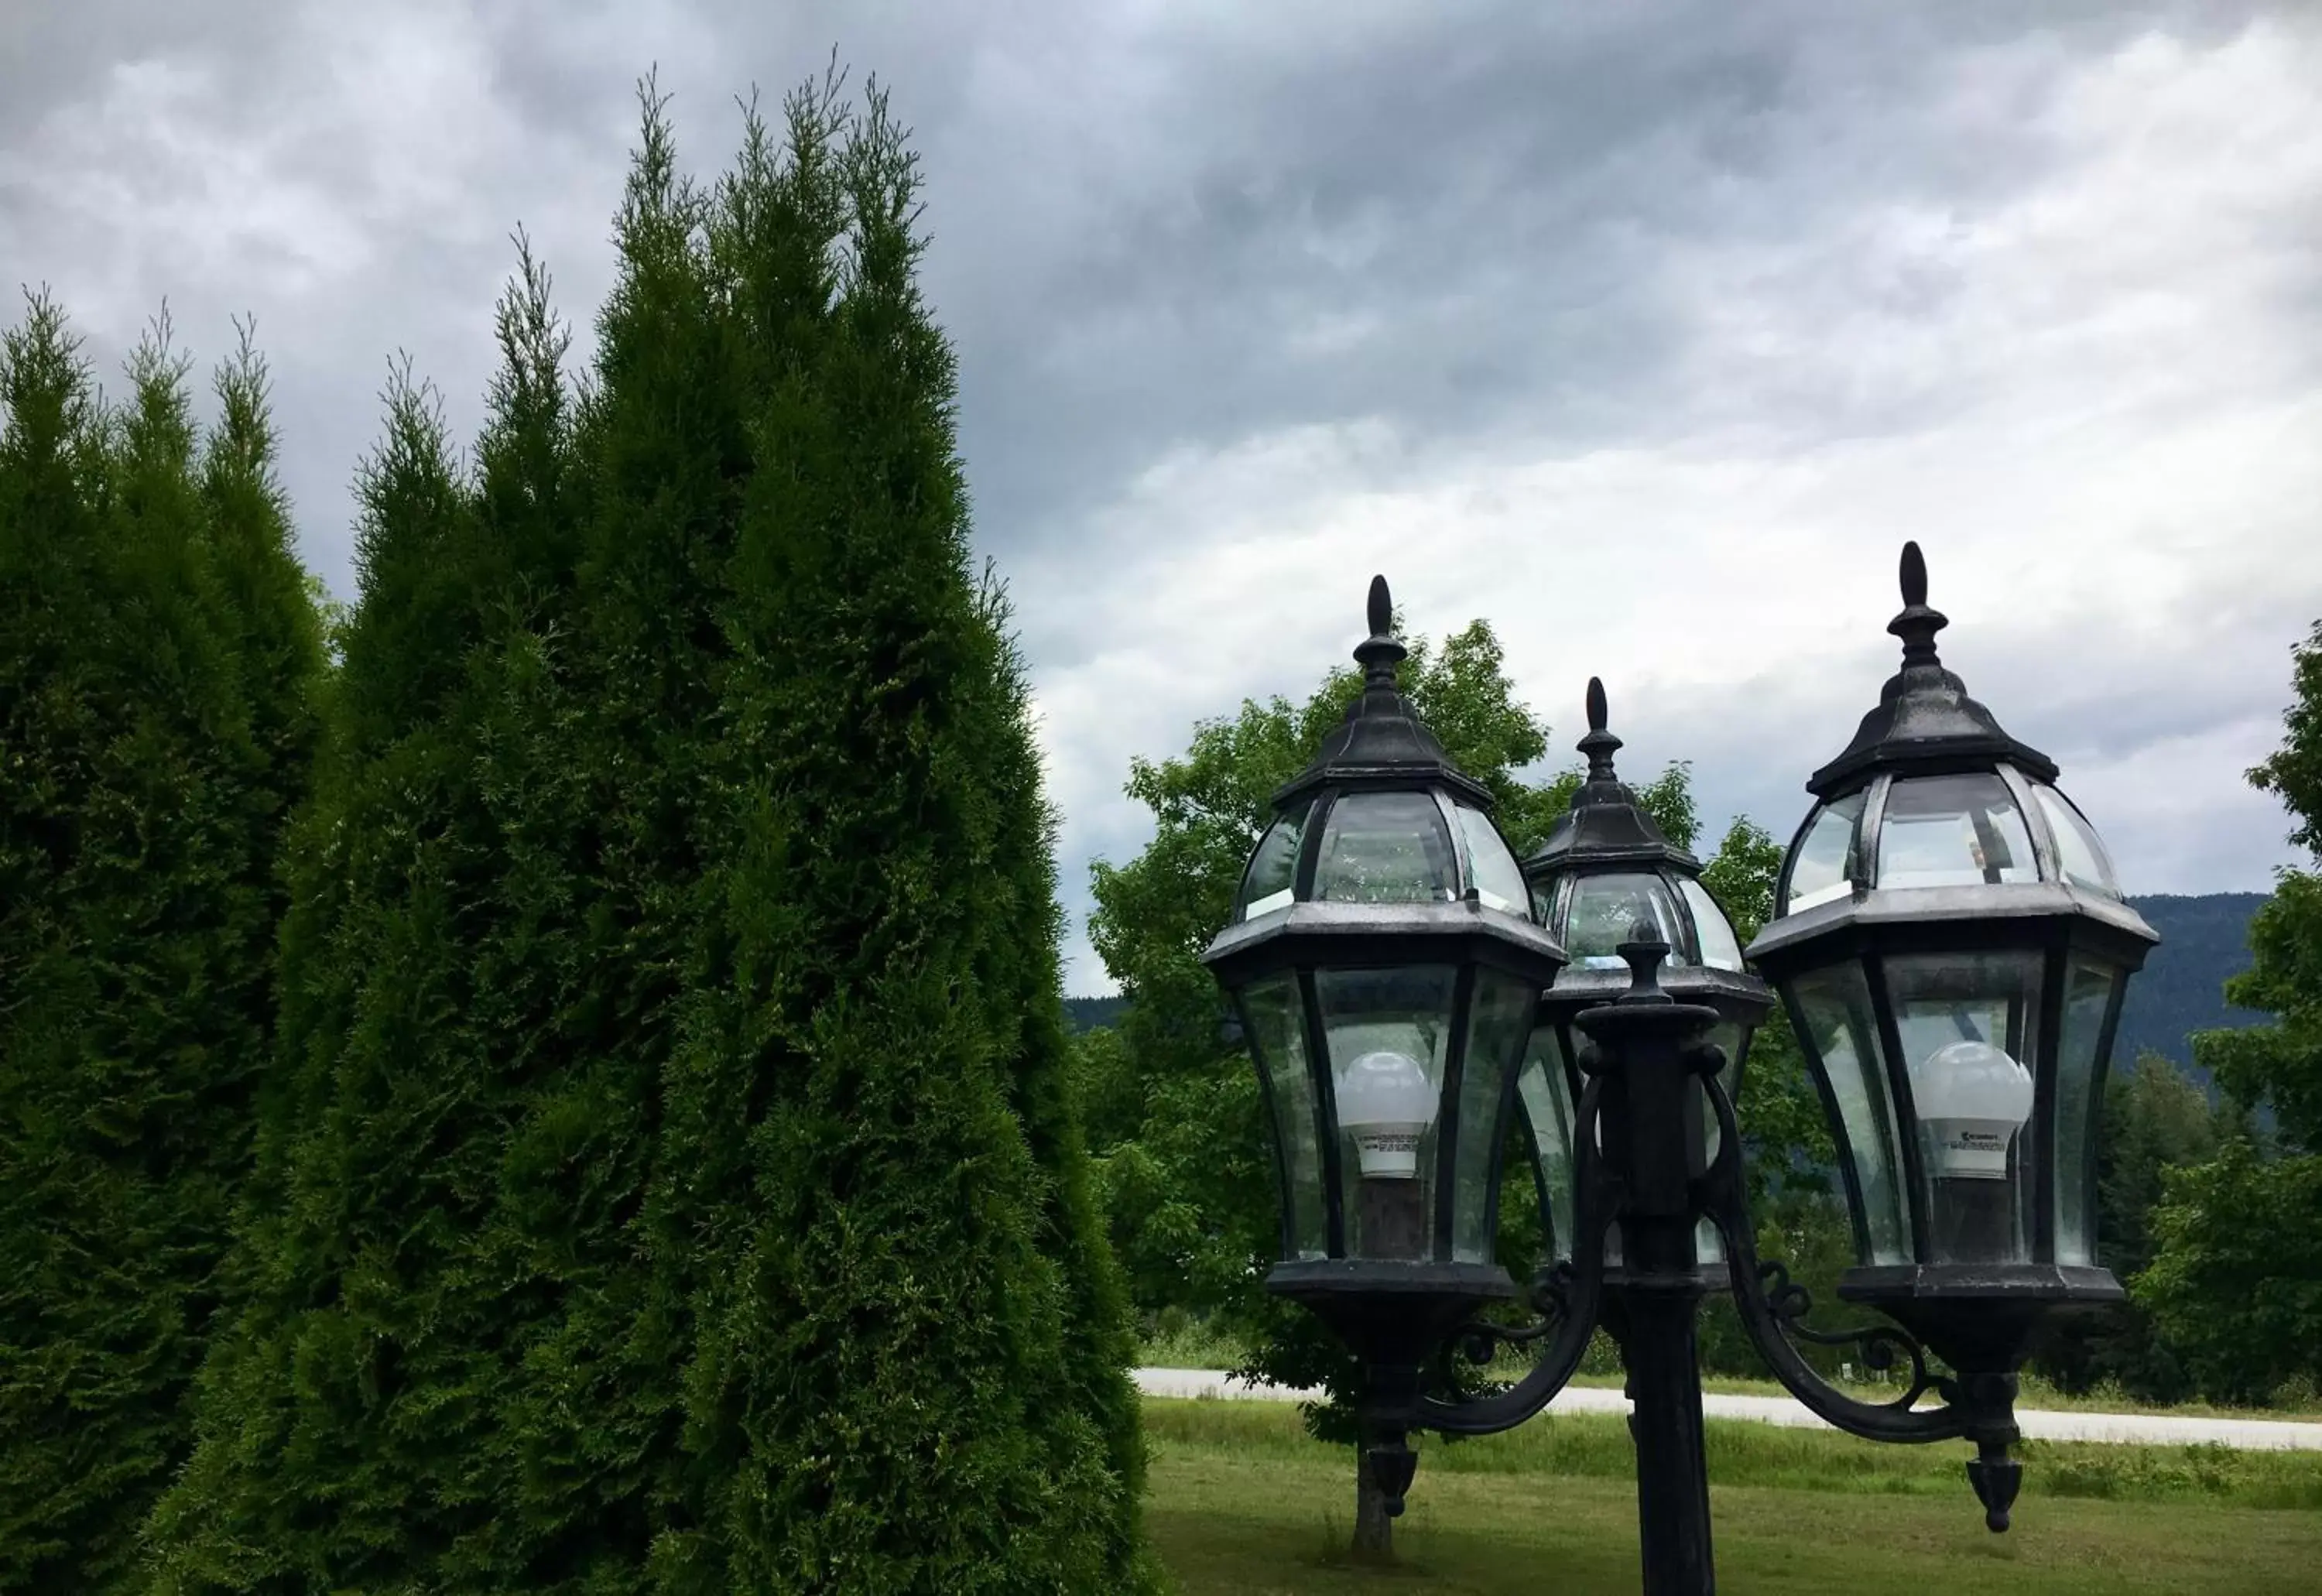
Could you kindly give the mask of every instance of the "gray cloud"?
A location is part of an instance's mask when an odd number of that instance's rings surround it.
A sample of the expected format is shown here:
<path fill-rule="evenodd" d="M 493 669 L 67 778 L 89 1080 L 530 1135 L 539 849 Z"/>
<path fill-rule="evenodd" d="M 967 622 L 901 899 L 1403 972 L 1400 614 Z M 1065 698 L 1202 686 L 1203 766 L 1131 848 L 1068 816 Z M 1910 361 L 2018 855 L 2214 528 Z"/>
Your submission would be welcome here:
<path fill-rule="evenodd" d="M 489 312 L 525 224 L 583 336 L 612 270 L 607 235 L 635 125 L 634 81 L 656 63 L 691 164 L 713 171 L 734 145 L 736 94 L 780 92 L 841 56 L 891 86 L 929 175 L 928 289 L 961 350 L 963 436 L 982 544 L 1010 576 L 1044 708 L 1075 909 L 1088 856 L 1132 854 L 1147 825 L 1118 794 L 1130 752 L 1165 753 L 1247 693 L 1301 693 L 1344 650 L 1362 579 L 1383 564 L 1429 631 L 1491 617 L 1522 688 L 1563 721 L 1591 670 L 1618 681 L 1634 760 L 1691 757 L 1711 819 L 1743 809 L 1781 831 L 1884 674 L 1894 545 L 1926 542 L 1960 668 L 2015 729 L 2062 759 L 2136 885 L 2256 885 L 2281 858 L 2279 814 L 2239 780 L 2277 734 L 2290 643 L 2322 603 L 2310 520 L 2322 433 L 2322 114 L 2310 94 L 2322 34 L 2309 7 L 2197 4 L 1928 5 L 1127 5 L 414 4 L 370 14 L 326 4 L 92 0 L 0 12 L 0 274 L 53 284 L 109 368 L 166 294 L 197 353 L 224 349 L 230 313 L 253 311 L 272 364 L 307 558 L 347 592 L 352 468 L 373 436 L 385 358 L 405 348 L 471 433 L 492 356 Z M 1103 979 L 1076 937 L 1075 990 Z"/>

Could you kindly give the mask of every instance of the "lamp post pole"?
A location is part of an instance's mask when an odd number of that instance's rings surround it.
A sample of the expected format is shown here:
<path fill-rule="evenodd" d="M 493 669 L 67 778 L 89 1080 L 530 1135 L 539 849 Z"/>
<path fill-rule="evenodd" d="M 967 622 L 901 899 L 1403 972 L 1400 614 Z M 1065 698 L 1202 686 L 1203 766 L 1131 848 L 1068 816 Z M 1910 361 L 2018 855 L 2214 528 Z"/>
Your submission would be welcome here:
<path fill-rule="evenodd" d="M 1603 1076 L 1608 1158 L 1628 1195 L 1620 1223 L 1626 1276 L 1618 1300 L 1637 1465 L 1639 1520 L 1644 1589 L 1650 1596 L 1684 1596 L 1714 1590 L 1696 1313 L 1703 1293 L 1696 1243 L 1696 1204 L 1690 1166 L 1695 1144 L 1681 1109 L 1696 1072 L 1722 1062 L 1713 1050 L 1688 1045 L 1689 1039 L 1718 1017 L 1712 1008 L 1677 1002 L 1650 983 L 1668 949 L 1640 926 L 1637 938 L 1619 949 L 1638 977 L 1631 991 L 1614 1003 L 1582 1011 L 1576 1021 L 1597 1045 L 1583 1056 L 1583 1069 Z"/>

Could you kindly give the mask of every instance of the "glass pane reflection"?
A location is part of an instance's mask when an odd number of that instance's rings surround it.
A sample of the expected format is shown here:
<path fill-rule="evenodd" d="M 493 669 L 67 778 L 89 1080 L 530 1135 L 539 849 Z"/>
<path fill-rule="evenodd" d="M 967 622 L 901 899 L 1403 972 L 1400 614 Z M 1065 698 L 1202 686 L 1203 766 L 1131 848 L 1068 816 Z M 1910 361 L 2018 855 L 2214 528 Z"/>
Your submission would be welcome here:
<path fill-rule="evenodd" d="M 1666 882 L 1658 875 L 1643 871 L 1580 876 L 1574 880 L 1561 935 L 1570 961 L 1568 968 L 1578 970 L 1624 970 L 1627 965 L 1617 951 L 1620 944 L 1631 941 L 1636 926 L 1643 923 L 1671 950 L 1665 964 L 1673 967 L 1687 964 L 1678 910 Z"/>
<path fill-rule="evenodd" d="M 1850 963 L 1802 975 L 1793 986 L 1797 1035 L 1836 1102 L 1851 1167 L 1860 1196 L 1860 1261 L 1867 1264 L 1906 1263 L 1914 1256 L 1902 1190 L 1904 1163 L 1866 980 L 1859 965 Z"/>
<path fill-rule="evenodd" d="M 2090 1208 L 2092 1110 L 2098 1096 L 2098 1052 L 2104 1019 L 2120 973 L 2114 968 L 2075 957 L 2068 977 L 2057 1065 L 2055 1169 L 2055 1262 L 2063 1264 L 2092 1264 L 2097 1262 L 2095 1227 Z"/>
<path fill-rule="evenodd" d="M 1785 912 L 1794 913 L 1848 894 L 1856 865 L 1856 830 L 1868 795 L 1860 789 L 1823 807 L 1813 816 L 1794 854 L 1787 887 Z"/>
<path fill-rule="evenodd" d="M 2119 897 L 2117 883 L 2102 843 L 2074 805 L 2052 787 L 2035 783 L 2032 789 L 2054 837 L 2062 874 L 2069 883 L 2111 897 Z"/>
<path fill-rule="evenodd" d="M 1923 888 L 2037 881 L 2036 861 L 2025 822 L 2005 782 L 1994 773 L 1897 779 L 1889 787 L 1879 830 L 1876 885 L 1881 889 Z"/>
<path fill-rule="evenodd" d="M 2033 1232 L 2034 1145 L 2025 1130 L 2034 1108 L 2035 1088 L 2031 1067 L 2039 1035 L 2041 959 L 2028 952 L 1890 956 L 1883 965 L 1917 1121 L 1930 1249 L 1935 1263 L 2027 1262 Z"/>
<path fill-rule="evenodd" d="M 1510 1072 L 1518 1068 L 1529 1037 L 1538 988 L 1496 970 L 1477 971 L 1461 1079 L 1456 1139 L 1452 1261 L 1489 1264 L 1495 1256 L 1492 1204 L 1495 1157 L 1501 1145 L 1499 1114 Z"/>
<path fill-rule="evenodd" d="M 1315 976 L 1340 1126 L 1339 1149 L 1347 1256 L 1407 1259 L 1431 1256 L 1440 1108 L 1430 1102 L 1425 1124 L 1414 1122 L 1408 1139 L 1389 1153 L 1381 1142 L 1369 1148 L 1376 1172 L 1367 1179 L 1363 1169 L 1365 1148 L 1347 1122 L 1355 1111 L 1348 1089 L 1361 1090 L 1385 1078 L 1373 1054 L 1409 1062 L 1431 1093 L 1440 1093 L 1444 1077 L 1454 986 L 1454 969 L 1449 965 L 1360 970 L 1321 970 Z"/>
<path fill-rule="evenodd" d="M 1314 1086 L 1305 1045 L 1302 1009 L 1295 983 L 1284 975 L 1255 981 L 1243 991 L 1241 1001 L 1246 1032 L 1270 1099 L 1286 1179 L 1285 1257 L 1315 1260 L 1328 1256 L 1324 1180 Z"/>
<path fill-rule="evenodd" d="M 1444 816 L 1432 794 L 1421 792 L 1371 792 L 1341 796 L 1330 809 L 1320 850 L 1312 896 L 1316 900 L 1372 904 L 1449 901 L 1456 898 L 1458 876 L 1452 844 Z"/>
<path fill-rule="evenodd" d="M 1290 906 L 1299 850 L 1312 806 L 1303 803 L 1276 819 L 1261 839 L 1249 862 L 1239 895 L 1239 917 L 1245 920 Z"/>

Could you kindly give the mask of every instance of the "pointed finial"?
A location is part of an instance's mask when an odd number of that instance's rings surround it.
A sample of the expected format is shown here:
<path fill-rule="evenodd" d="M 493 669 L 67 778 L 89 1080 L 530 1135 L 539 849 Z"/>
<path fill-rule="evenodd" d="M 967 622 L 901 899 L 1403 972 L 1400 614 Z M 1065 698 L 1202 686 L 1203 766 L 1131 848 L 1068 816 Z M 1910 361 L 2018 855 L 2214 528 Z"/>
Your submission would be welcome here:
<path fill-rule="evenodd" d="M 1623 744 L 1622 739 L 1607 731 L 1608 714 L 1606 697 L 1600 679 L 1591 677 L 1586 691 L 1586 707 L 1589 730 L 1576 746 L 1588 760 L 1588 781 L 1617 781 L 1612 757 Z"/>
<path fill-rule="evenodd" d="M 1396 665 L 1407 656 L 1405 647 L 1392 635 L 1393 614 L 1391 597 L 1385 577 L 1375 574 L 1368 590 L 1367 610 L 1369 635 L 1354 650 L 1354 657 L 1366 670 L 1366 690 L 1394 692 Z M 1359 702 L 1350 708 L 1350 716 L 1359 708 Z"/>
<path fill-rule="evenodd" d="M 1925 605 L 1927 594 L 1927 575 L 1923 553 L 1915 541 L 1906 541 L 1903 548 L 1900 560 L 1900 588 L 1905 606 L 1922 606 Z"/>
<path fill-rule="evenodd" d="M 1948 623 L 1947 617 L 1926 605 L 1928 584 L 1924 559 L 1915 540 L 1905 543 L 1900 561 L 1900 585 L 1905 608 L 1892 619 L 1887 630 L 1903 640 L 1905 667 L 1940 665 L 1933 638 Z"/>

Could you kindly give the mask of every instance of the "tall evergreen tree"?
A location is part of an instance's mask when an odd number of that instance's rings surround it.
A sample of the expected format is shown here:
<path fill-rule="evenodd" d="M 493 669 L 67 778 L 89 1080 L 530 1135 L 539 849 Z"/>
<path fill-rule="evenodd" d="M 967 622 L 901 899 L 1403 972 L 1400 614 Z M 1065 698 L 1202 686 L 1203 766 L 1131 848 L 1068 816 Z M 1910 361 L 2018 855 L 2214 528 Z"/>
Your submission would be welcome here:
<path fill-rule="evenodd" d="M 205 1376 L 202 1450 L 155 1521 L 165 1591 L 1121 1590 L 1136 1582 L 1136 1440 L 1120 1324 L 1084 1200 L 1062 1068 L 1052 882 L 1023 696 L 992 609 L 967 574 L 946 351 L 914 296 L 910 159 L 882 105 L 857 124 L 826 86 L 792 98 L 781 148 L 753 116 L 736 169 L 709 192 L 681 179 L 661 103 L 651 96 L 617 232 L 619 278 L 600 317 L 594 378 L 573 404 L 544 277 L 526 261 L 500 317 L 504 359 L 472 481 L 454 468 L 439 418 L 407 380 L 391 391 L 388 438 L 364 474 L 363 594 L 346 636 L 338 749 L 302 837 L 285 1016 L 296 1073 L 269 1117 L 240 1322 Z"/>
<path fill-rule="evenodd" d="M 138 1526 L 190 1445 L 182 1403 L 211 1329 L 233 1202 L 249 1167 L 254 1106 L 270 1054 L 280 832 L 309 775 L 320 654 L 316 628 L 270 469 L 261 369 L 247 343 L 219 376 L 225 413 L 205 446 L 191 418 L 185 359 L 170 351 L 166 315 L 132 360 L 127 403 L 104 407 L 54 304 L 36 297 L 26 322 L 0 343 L 0 388 L 8 414 L 0 443 L 0 1591 L 117 1591 L 136 1583 Z"/>
<path fill-rule="evenodd" d="M 954 359 L 916 290 L 918 167 L 877 93 L 832 150 L 827 99 L 794 100 L 786 170 L 770 182 L 748 155 L 716 236 L 739 241 L 765 215 L 797 214 L 804 242 L 843 216 L 838 252 L 735 251 L 779 269 L 740 285 L 759 388 L 749 476 L 721 625 L 735 651 L 721 701 L 716 855 L 707 879 L 705 942 L 667 1111 L 658 1227 L 687 1279 L 698 1336 L 686 1371 L 690 1528 L 663 1548 L 670 1591 L 1124 1591 L 1143 1582 L 1134 1528 L 1138 1464 L 1124 1330 L 1089 1203 L 1066 1081 L 1048 830 L 1020 677 L 992 591 L 974 579 L 954 427 Z"/>
<path fill-rule="evenodd" d="M 153 1521 L 162 1590 L 635 1590 L 654 1527 L 649 1453 L 671 1391 L 636 1227 L 653 1154 L 650 1125 L 672 926 L 639 925 L 619 709 L 590 697 L 580 551 L 586 488 L 547 279 L 526 254 L 498 315 L 502 359 L 471 474 L 456 462 L 434 395 L 399 369 L 389 388 L 386 437 L 359 474 L 361 597 L 346 632 L 334 743 L 293 868 L 298 899 L 285 936 L 285 1086 L 270 1103 L 245 1232 L 239 1318 L 205 1371 L 199 1451 Z"/>

